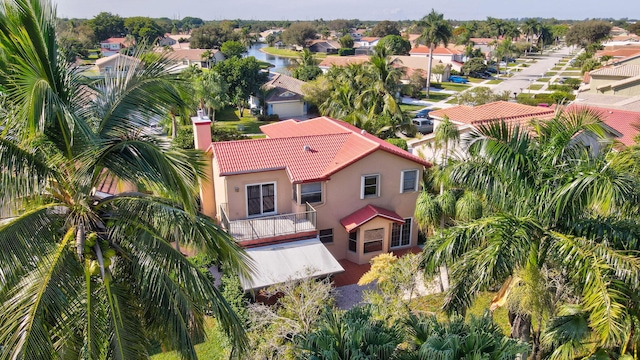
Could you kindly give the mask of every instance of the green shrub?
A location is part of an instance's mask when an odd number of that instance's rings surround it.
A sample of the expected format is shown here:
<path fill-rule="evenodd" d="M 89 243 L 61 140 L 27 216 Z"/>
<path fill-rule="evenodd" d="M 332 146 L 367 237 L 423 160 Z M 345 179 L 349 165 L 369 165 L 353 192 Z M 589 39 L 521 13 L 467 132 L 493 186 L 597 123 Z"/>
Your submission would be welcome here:
<path fill-rule="evenodd" d="M 355 49 L 353 48 L 340 48 L 338 51 L 339 56 L 346 56 L 355 55 Z"/>
<path fill-rule="evenodd" d="M 230 128 L 225 128 L 218 126 L 217 127 L 214 122 L 211 129 L 212 135 L 212 142 L 239 140 L 246 139 L 246 136 L 236 129 Z M 192 126 L 181 126 L 178 130 L 176 136 L 172 141 L 172 145 L 174 148 L 185 149 L 194 149 L 194 139 Z"/>
<path fill-rule="evenodd" d="M 257 118 L 258 121 L 278 121 L 279 119 L 279 115 L 277 114 L 273 114 L 269 115 L 258 115 Z"/>
<path fill-rule="evenodd" d="M 560 91 L 568 93 L 571 93 L 573 89 L 569 86 L 565 84 L 553 84 L 548 86 L 548 89 L 554 91 Z"/>
<path fill-rule="evenodd" d="M 579 88 L 582 82 L 582 80 L 578 78 L 568 78 L 564 80 L 564 85 L 569 86 L 571 89 L 576 90 Z"/>
<path fill-rule="evenodd" d="M 393 145 L 394 145 L 406 151 L 408 151 L 408 147 L 407 143 L 404 139 L 396 138 L 389 138 L 391 139 L 386 139 L 386 141 Z"/>

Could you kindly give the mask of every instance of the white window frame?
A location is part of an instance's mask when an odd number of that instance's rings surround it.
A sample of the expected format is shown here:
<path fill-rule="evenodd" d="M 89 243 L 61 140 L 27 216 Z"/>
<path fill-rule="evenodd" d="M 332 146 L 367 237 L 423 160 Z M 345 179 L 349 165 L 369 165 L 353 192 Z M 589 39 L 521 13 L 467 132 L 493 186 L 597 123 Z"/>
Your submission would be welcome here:
<path fill-rule="evenodd" d="M 419 169 L 409 169 L 405 170 L 401 170 L 400 188 L 400 193 L 405 193 L 414 192 L 418 191 L 419 183 Z M 413 190 L 405 190 L 404 187 L 405 172 L 415 172 L 416 174 L 414 188 Z"/>
<path fill-rule="evenodd" d="M 273 181 L 269 182 L 255 183 L 245 185 L 245 206 L 246 218 L 253 218 L 266 216 L 275 215 L 278 213 L 277 210 L 278 197 L 277 196 L 277 183 Z M 260 185 L 261 197 L 261 214 L 249 215 L 248 192 L 248 187 L 253 186 L 257 186 Z M 272 212 L 264 213 L 262 207 L 262 185 L 267 185 L 272 183 L 274 186 L 274 211 Z"/>
<path fill-rule="evenodd" d="M 381 180 L 381 176 L 378 172 L 378 174 L 370 174 L 362 175 L 361 178 L 361 184 L 360 199 L 371 198 L 380 197 Z M 376 194 L 374 195 L 366 195 L 365 197 L 365 179 L 371 177 L 376 177 Z"/>
<path fill-rule="evenodd" d="M 406 226 L 407 220 L 410 220 L 411 224 L 409 228 L 409 243 L 405 245 L 401 244 L 397 246 L 392 246 L 393 240 L 393 225 L 391 228 L 391 233 L 389 239 L 389 246 L 391 249 L 395 249 L 407 247 L 411 246 L 411 244 L 413 233 L 413 218 L 409 217 L 410 218 L 405 218 L 405 223 L 398 225 L 401 227 L 400 230 L 400 237 L 402 236 L 402 232 L 404 227 Z"/>
<path fill-rule="evenodd" d="M 298 185 L 299 187 L 299 194 L 300 204 L 304 205 L 307 201 L 303 201 L 303 196 L 305 195 L 303 192 L 303 187 L 304 185 L 313 184 L 319 184 L 320 186 L 320 192 L 319 190 L 320 196 L 320 201 L 314 202 L 310 202 L 308 203 L 313 204 L 322 203 L 324 200 L 324 186 L 323 182 L 312 182 L 310 183 L 303 183 Z M 314 192 L 314 194 L 316 193 L 318 192 Z"/>

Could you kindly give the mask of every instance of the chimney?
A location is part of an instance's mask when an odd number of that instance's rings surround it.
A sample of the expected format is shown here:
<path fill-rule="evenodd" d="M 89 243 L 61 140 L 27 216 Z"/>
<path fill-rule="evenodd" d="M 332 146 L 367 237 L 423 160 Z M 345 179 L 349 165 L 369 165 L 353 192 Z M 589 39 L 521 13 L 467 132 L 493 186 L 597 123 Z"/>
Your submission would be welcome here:
<path fill-rule="evenodd" d="M 208 117 L 204 115 L 202 110 L 198 110 L 196 117 L 192 117 L 191 119 L 193 126 L 194 136 L 194 140 L 195 148 L 199 150 L 206 151 L 212 143 L 211 138 L 212 137 L 211 130 L 211 121 Z"/>
<path fill-rule="evenodd" d="M 205 169 L 207 176 L 199 180 L 200 190 L 200 196 L 201 212 L 206 215 L 214 219 L 217 217 L 217 210 L 213 180 L 213 175 L 212 160 L 210 156 L 207 156 L 206 169 Z M 198 110 L 197 116 L 191 118 L 193 126 L 195 148 L 206 152 L 212 143 L 211 124 L 211 120 L 203 114 L 202 110 Z"/>

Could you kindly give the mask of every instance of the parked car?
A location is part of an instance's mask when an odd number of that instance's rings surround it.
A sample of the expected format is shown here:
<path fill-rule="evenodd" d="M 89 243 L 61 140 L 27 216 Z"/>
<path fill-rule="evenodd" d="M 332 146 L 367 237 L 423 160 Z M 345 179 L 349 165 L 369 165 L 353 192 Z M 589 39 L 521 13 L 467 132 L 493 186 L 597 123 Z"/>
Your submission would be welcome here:
<path fill-rule="evenodd" d="M 484 73 L 476 72 L 472 72 L 468 75 L 474 78 L 476 78 L 485 79 L 489 77 Z"/>
<path fill-rule="evenodd" d="M 492 66 L 488 66 L 486 72 L 493 73 L 493 74 L 497 73 L 497 69 L 496 68 Z"/>
<path fill-rule="evenodd" d="M 468 80 L 462 77 L 453 75 L 455 76 L 449 76 L 449 81 L 455 83 L 460 83 L 464 84 L 468 83 Z"/>
<path fill-rule="evenodd" d="M 416 118 L 412 119 L 412 121 L 415 126 L 417 131 L 423 134 L 427 134 L 432 133 L 434 129 L 433 122 L 431 119 L 423 118 Z"/>
<path fill-rule="evenodd" d="M 415 115 L 415 118 L 430 118 L 428 114 L 433 110 L 430 109 L 421 109 L 423 110 L 419 110 Z"/>

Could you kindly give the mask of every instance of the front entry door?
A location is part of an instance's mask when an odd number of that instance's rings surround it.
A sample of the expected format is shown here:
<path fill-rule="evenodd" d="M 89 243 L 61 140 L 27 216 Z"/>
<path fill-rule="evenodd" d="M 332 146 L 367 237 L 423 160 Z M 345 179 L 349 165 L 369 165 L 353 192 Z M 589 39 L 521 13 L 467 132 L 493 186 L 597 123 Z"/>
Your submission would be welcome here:
<path fill-rule="evenodd" d="M 275 183 L 265 183 L 267 184 L 251 185 L 247 186 L 247 202 L 248 216 L 255 216 L 271 214 L 275 214 L 276 211 L 275 206 Z"/>

